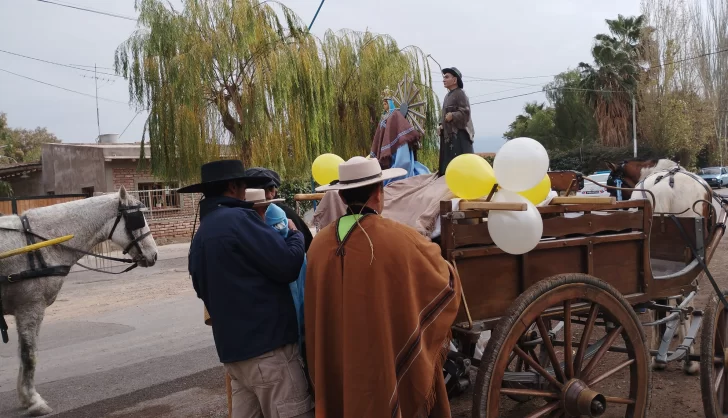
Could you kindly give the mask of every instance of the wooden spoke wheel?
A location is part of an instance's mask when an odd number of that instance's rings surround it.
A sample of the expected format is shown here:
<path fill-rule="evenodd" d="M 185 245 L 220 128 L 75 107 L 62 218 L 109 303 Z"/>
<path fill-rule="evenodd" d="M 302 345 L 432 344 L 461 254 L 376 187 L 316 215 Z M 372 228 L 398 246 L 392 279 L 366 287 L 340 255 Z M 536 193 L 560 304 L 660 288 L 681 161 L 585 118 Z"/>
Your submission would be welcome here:
<path fill-rule="evenodd" d="M 722 304 L 717 295 L 713 295 L 704 312 L 701 334 L 701 360 L 700 369 L 701 391 L 705 416 L 711 418 L 724 417 L 728 416 L 728 373 L 726 373 L 726 353 L 728 349 L 728 312 Z M 728 295 L 728 291 L 723 291 L 724 295 Z"/>
<path fill-rule="evenodd" d="M 602 416 L 609 408 L 609 416 L 641 417 L 646 415 L 651 382 L 648 351 L 643 330 L 633 309 L 619 292 L 610 285 L 596 278 L 582 274 L 559 275 L 537 283 L 516 299 L 496 327 L 483 355 L 475 385 L 472 415 L 475 418 L 516 417 Z M 565 321 L 559 338 L 544 338 L 543 344 L 551 365 L 548 369 L 540 365 L 534 356 L 520 348 L 519 343 L 534 323 L 542 336 L 547 334 L 547 324 L 553 321 Z M 508 368 L 513 360 L 513 354 L 529 366 L 535 377 L 528 388 L 513 388 Z M 509 407 L 514 404 L 507 397 L 531 397 L 528 402 Z"/>

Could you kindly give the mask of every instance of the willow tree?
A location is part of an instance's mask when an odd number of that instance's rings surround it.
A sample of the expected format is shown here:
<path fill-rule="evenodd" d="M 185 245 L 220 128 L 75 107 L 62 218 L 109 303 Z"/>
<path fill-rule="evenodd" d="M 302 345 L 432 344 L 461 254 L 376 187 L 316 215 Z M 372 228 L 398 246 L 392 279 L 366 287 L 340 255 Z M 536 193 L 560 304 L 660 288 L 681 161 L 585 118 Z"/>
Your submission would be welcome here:
<path fill-rule="evenodd" d="M 429 102 L 426 149 L 435 149 L 435 101 L 426 59 L 416 48 L 400 49 L 391 37 L 355 32 L 327 33 L 322 41 L 309 33 L 305 25 L 290 9 L 276 2 L 248 0 L 185 0 L 181 12 L 170 8 L 161 0 L 137 0 L 139 28 L 116 50 L 116 70 L 128 78 L 132 105 L 149 110 L 145 131 L 149 139 L 153 172 L 165 178 L 184 181 L 197 179 L 201 163 L 223 157 L 239 157 L 248 165 L 269 166 L 288 176 L 306 176 L 314 158 L 324 152 L 335 152 L 345 158 L 366 153 L 382 108 L 381 91 L 388 85 L 395 85 L 408 71 L 426 87 Z"/>

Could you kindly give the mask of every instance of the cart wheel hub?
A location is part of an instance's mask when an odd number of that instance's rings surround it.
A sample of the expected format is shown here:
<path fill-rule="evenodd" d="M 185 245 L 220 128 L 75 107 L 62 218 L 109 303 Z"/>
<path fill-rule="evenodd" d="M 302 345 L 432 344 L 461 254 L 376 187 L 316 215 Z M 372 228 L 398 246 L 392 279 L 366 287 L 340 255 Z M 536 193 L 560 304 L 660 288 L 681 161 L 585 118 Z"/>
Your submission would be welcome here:
<path fill-rule="evenodd" d="M 564 409 L 569 416 L 576 416 L 599 417 L 606 411 L 606 400 L 603 395 L 590 389 L 584 382 L 578 379 L 572 379 L 565 384 L 562 391 L 563 395 L 563 399 Z"/>

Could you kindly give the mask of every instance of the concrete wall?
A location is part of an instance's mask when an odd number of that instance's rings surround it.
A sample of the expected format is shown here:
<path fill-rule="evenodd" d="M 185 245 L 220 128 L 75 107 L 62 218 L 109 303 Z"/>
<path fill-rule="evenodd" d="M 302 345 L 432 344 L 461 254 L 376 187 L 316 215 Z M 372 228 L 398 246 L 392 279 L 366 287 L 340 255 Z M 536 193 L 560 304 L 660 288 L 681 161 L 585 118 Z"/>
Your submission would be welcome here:
<path fill-rule="evenodd" d="M 44 144 L 42 148 L 43 182 L 45 192 L 53 191 L 57 194 L 81 193 L 83 188 L 93 187 L 95 192 L 109 192 L 106 187 L 104 164 L 104 153 L 102 149 L 83 146 L 69 146 L 61 144 Z"/>

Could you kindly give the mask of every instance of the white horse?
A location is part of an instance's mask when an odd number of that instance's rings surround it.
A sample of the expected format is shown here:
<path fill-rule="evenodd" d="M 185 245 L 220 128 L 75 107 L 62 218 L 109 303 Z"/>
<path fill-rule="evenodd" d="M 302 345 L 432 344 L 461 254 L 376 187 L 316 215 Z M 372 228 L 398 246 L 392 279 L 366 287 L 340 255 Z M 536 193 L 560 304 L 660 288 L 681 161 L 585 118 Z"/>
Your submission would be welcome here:
<path fill-rule="evenodd" d="M 34 378 L 36 363 L 37 339 L 46 308 L 54 303 L 69 269 L 85 254 L 76 250 L 90 252 L 94 246 L 109 239 L 124 249 L 138 265 L 145 267 L 153 266 L 157 258 L 157 247 L 141 211 L 143 205 L 126 192 L 123 186 L 119 192 L 41 208 L 29 210 L 23 214 L 32 233 L 49 240 L 71 234 L 75 237 L 62 245 L 49 246 L 35 252 L 13 256 L 0 261 L 0 288 L 1 314 L 14 315 L 19 339 L 20 366 L 17 389 L 20 402 L 30 416 L 48 415 L 52 410 L 35 389 Z M 27 237 L 31 235 L 24 232 L 21 217 L 14 215 L 0 217 L 0 251 L 7 251 L 28 245 Z M 21 273 L 36 270 L 41 277 L 23 279 Z M 44 265 L 51 270 L 39 271 Z M 35 236 L 35 243 L 44 240 Z"/>
<path fill-rule="evenodd" d="M 666 159 L 641 161 L 635 160 L 624 162 L 618 166 L 614 164 L 607 164 L 612 171 L 611 177 L 623 180 L 624 187 L 650 190 L 654 196 L 654 203 L 651 195 L 637 191 L 632 193 L 630 200 L 646 199 L 653 203 L 653 210 L 654 214 L 665 213 L 671 213 L 678 217 L 708 217 L 712 196 L 711 188 L 704 180 L 681 168 L 676 162 Z M 678 329 L 678 338 L 682 343 L 691 323 L 691 317 L 686 320 L 681 320 Z M 688 374 L 696 374 L 699 370 L 698 362 L 686 359 L 683 365 L 683 371 Z M 658 328 L 654 328 L 650 340 L 650 349 L 657 350 L 661 342 L 661 337 Z M 663 370 L 667 365 L 658 363 L 653 357 L 652 364 L 654 370 Z M 657 311 L 651 311 L 653 321 L 657 321 Z M 673 298 L 669 303 L 674 305 L 677 299 Z M 687 354 L 693 354 L 691 346 Z M 693 307 L 692 300 L 687 306 Z"/>

